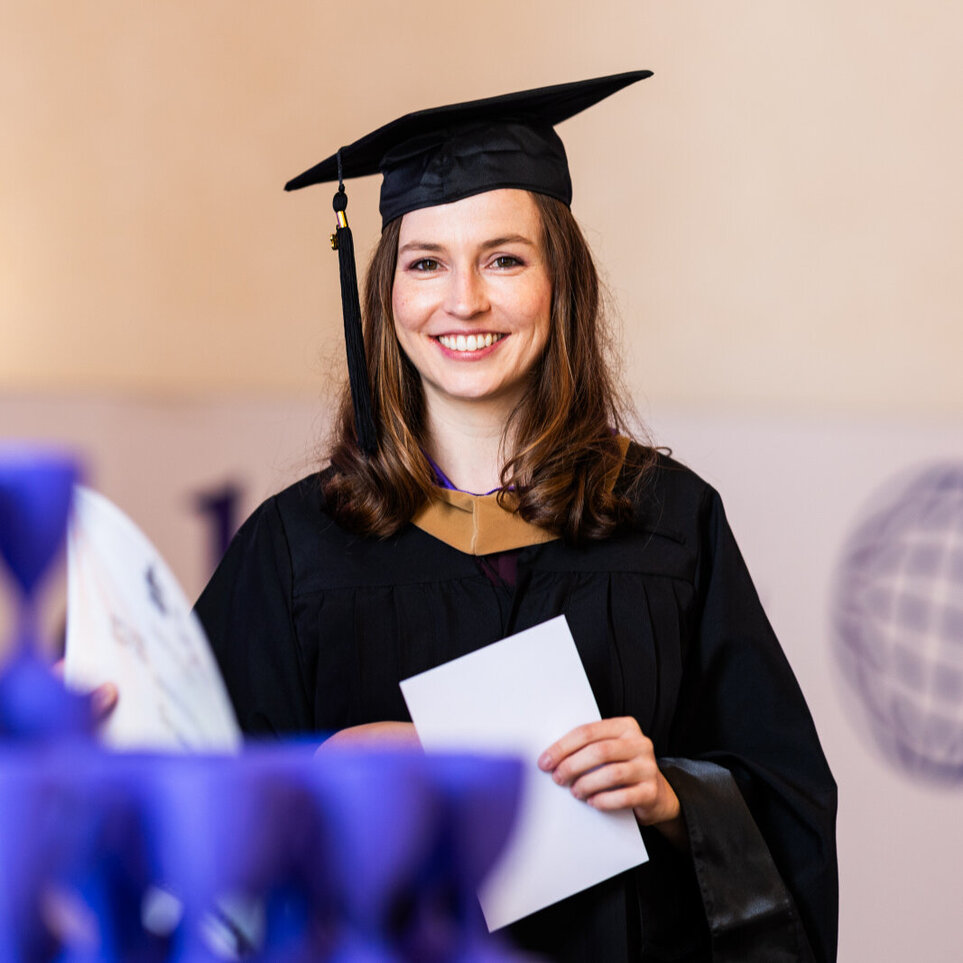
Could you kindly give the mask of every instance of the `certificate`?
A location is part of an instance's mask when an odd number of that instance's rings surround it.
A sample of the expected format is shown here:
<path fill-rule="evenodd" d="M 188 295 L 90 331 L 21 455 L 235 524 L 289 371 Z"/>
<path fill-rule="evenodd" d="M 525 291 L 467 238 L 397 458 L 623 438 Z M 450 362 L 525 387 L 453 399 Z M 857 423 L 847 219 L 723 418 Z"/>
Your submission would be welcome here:
<path fill-rule="evenodd" d="M 88 690 L 108 681 L 117 684 L 120 700 L 101 731 L 104 741 L 119 749 L 219 752 L 238 750 L 242 739 L 226 690 L 202 628 L 174 575 L 149 540 L 114 504 L 95 492 L 79 486 L 75 489 L 73 513 L 68 534 L 68 597 L 65 680 L 72 688 Z"/>

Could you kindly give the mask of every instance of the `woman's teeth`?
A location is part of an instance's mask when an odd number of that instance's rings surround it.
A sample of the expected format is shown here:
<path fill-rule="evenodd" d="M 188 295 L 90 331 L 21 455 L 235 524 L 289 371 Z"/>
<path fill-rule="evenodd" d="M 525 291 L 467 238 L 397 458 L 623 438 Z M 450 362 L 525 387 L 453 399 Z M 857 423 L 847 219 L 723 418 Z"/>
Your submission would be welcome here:
<path fill-rule="evenodd" d="M 447 349 L 462 352 L 479 350 L 489 346 L 501 339 L 505 335 L 496 333 L 488 333 L 475 335 L 440 335 L 437 340 Z"/>

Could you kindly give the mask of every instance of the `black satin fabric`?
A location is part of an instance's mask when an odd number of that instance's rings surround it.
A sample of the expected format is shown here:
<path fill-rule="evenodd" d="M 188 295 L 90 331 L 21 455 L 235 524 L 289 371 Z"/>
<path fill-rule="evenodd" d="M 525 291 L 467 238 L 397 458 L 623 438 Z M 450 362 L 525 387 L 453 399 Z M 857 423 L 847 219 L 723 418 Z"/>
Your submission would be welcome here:
<path fill-rule="evenodd" d="M 650 862 L 521 921 L 510 929 L 517 943 L 559 961 L 828 961 L 836 959 L 837 882 L 834 834 L 836 790 L 803 696 L 767 621 L 715 491 L 689 470 L 662 457 L 636 497 L 636 523 L 621 535 L 581 549 L 554 540 L 518 551 L 514 583 L 488 577 L 477 561 L 410 525 L 388 540 L 361 538 L 343 531 L 325 512 L 319 476 L 310 476 L 264 503 L 243 526 L 197 604 L 243 728 L 252 735 L 317 733 L 373 721 L 408 719 L 398 680 L 565 613 L 603 717 L 633 715 L 653 742 L 683 806 L 690 835 L 690 852 L 678 853 L 656 831 L 644 830 Z"/>

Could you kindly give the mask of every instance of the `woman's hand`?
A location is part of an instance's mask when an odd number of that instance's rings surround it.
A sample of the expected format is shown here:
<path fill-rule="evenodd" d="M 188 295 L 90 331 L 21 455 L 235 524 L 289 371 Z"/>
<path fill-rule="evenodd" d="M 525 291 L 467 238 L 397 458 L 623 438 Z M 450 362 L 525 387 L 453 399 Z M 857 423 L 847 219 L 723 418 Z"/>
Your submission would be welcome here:
<path fill-rule="evenodd" d="M 371 748 L 385 747 L 392 748 L 421 748 L 413 723 L 407 722 L 385 721 L 353 726 L 337 731 L 321 744 L 318 751 L 334 748 L 354 747 Z"/>
<path fill-rule="evenodd" d="M 557 784 L 570 787 L 572 794 L 597 809 L 607 811 L 632 809 L 639 824 L 657 828 L 672 842 L 678 844 L 684 842 L 685 832 L 678 798 L 658 767 L 652 742 L 642 733 L 636 720 L 630 716 L 602 720 L 577 727 L 547 748 L 538 761 L 539 768 L 550 773 Z"/>

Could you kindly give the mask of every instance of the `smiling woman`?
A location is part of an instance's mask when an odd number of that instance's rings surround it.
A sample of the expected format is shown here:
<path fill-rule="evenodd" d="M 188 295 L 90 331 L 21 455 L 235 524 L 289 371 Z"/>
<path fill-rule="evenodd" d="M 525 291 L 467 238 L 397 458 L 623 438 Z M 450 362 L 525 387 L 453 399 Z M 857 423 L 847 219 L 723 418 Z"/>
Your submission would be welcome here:
<path fill-rule="evenodd" d="M 606 356 L 597 271 L 572 213 L 568 162 L 553 125 L 649 74 L 642 71 L 410 114 L 351 145 L 291 182 L 289 188 L 382 170 L 383 232 L 364 285 L 364 375 L 345 388 L 329 466 L 264 503 L 238 534 L 197 605 L 243 727 L 250 733 L 333 733 L 322 746 L 415 741 L 399 681 L 564 613 L 603 718 L 558 735 L 529 765 L 551 775 L 558 789 L 599 810 L 631 812 L 647 844 L 649 862 L 533 914 L 509 928 L 514 940 L 546 958 L 573 963 L 708 959 L 757 963 L 834 959 L 836 917 L 835 788 L 802 695 L 764 614 L 715 492 L 691 471 L 628 436 Z M 372 412 L 375 444 L 362 447 L 355 413 Z M 342 231 L 346 201 L 340 183 L 335 205 Z M 352 273 L 344 272 L 350 319 Z"/>

